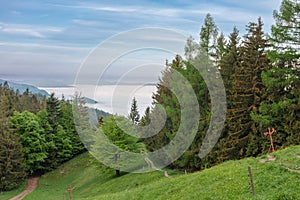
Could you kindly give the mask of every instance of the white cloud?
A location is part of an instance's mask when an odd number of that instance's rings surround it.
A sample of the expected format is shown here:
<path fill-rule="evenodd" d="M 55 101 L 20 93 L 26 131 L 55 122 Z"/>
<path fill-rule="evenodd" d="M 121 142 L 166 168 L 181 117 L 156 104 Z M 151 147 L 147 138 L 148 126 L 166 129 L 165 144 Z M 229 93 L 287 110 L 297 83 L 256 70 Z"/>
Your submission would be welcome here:
<path fill-rule="evenodd" d="M 73 56 L 74 58 L 75 59 L 80 58 L 84 58 L 91 50 L 91 48 L 84 47 L 78 46 L 50 45 L 34 43 L 7 43 L 3 42 L 5 43 L 0 43 L 0 53 L 12 53 L 10 54 L 19 53 L 28 53 L 32 56 L 31 60 L 35 60 L 35 58 L 30 53 L 35 53 L 39 54 L 37 56 L 41 54 L 56 55 L 64 55 Z"/>
<path fill-rule="evenodd" d="M 84 3 L 85 4 L 71 5 L 54 4 L 50 4 L 48 5 L 59 7 L 74 9 L 84 9 L 100 11 L 117 12 L 135 12 L 136 10 L 137 9 L 126 7 L 119 7 L 113 6 L 99 5 Z"/>
<path fill-rule="evenodd" d="M 98 11 L 108 12 L 106 14 L 113 20 L 112 23 L 121 23 L 124 19 L 129 25 L 133 23 L 136 25 L 135 28 L 140 27 L 145 27 L 145 25 L 153 26 L 157 26 L 180 29 L 184 31 L 193 31 L 188 34 L 195 34 L 200 30 L 204 17 L 207 13 L 211 13 L 222 31 L 223 31 L 227 34 L 232 30 L 233 26 L 237 26 L 243 32 L 248 22 L 256 21 L 258 17 L 262 17 L 263 21 L 268 29 L 273 22 L 272 15 L 272 11 L 278 7 L 280 0 L 253 1 L 247 2 L 235 0 L 231 1 L 225 0 L 218 2 L 207 2 L 209 3 L 196 2 L 184 3 L 187 5 L 180 7 L 175 7 L 171 5 L 169 7 L 163 6 L 155 6 L 148 3 L 136 5 L 117 5 L 101 3 L 101 4 L 87 2 L 75 5 L 65 5 L 55 4 L 55 6 L 63 7 L 69 9 L 77 9 L 94 11 L 96 16 Z M 97 21 L 74 20 L 74 22 L 81 25 L 92 26 L 96 25 Z M 269 12 L 264 12 L 264 10 L 272 10 Z M 120 20 L 116 22 L 114 20 L 118 19 L 118 15 Z M 129 20 L 133 20 L 130 24 Z"/>
<path fill-rule="evenodd" d="M 81 63 L 84 57 L 78 57 L 70 55 L 58 54 L 50 54 L 26 52 L 4 52 L 0 51 L 0 58 L 1 62 L 0 69 L 0 76 L 6 76 L 1 78 L 18 77 L 22 77 L 22 79 L 28 79 L 31 83 L 40 84 L 49 84 L 56 85 L 55 81 L 59 81 L 64 85 L 72 83 L 74 80 L 77 70 Z"/>
<path fill-rule="evenodd" d="M 11 28 L 5 27 L 1 29 L 3 30 L 2 31 L 6 33 L 14 34 L 25 35 L 31 36 L 39 38 L 46 38 L 46 36 L 41 33 L 40 32 L 29 29 L 21 28 Z"/>
<path fill-rule="evenodd" d="M 134 15 L 135 16 L 142 15 L 140 14 L 147 15 L 153 15 L 164 16 L 173 17 L 178 16 L 179 13 L 183 11 L 183 10 L 175 8 L 165 8 L 157 7 L 139 6 L 113 6 L 105 5 L 95 4 L 83 3 L 85 4 L 72 5 L 68 5 L 52 4 L 50 5 L 55 6 L 73 9 L 86 9 L 96 11 L 112 12 L 117 13 L 123 13 L 121 14 L 129 13 Z"/>
<path fill-rule="evenodd" d="M 262 10 L 266 9 L 267 10 L 274 9 L 278 9 L 281 2 L 281 0 L 255 0 L 250 1 L 232 0 L 224 0 L 220 1 L 226 3 L 230 5 L 234 5 L 239 7 L 246 8 L 250 10 Z"/>
<path fill-rule="evenodd" d="M 90 48 L 81 47 L 65 46 L 59 45 L 61 46 L 55 45 L 50 45 L 35 43 L 13 43 L 4 42 L 0 43 L 0 48 L 1 46 L 12 47 L 21 47 L 45 49 L 60 50 L 62 49 L 67 50 L 90 50 Z"/>
<path fill-rule="evenodd" d="M 37 25 L 21 24 L 15 24 L 1 23 L 0 21 L 0 32 L 14 35 L 18 35 L 29 36 L 37 38 L 47 38 L 47 35 L 52 33 L 59 33 L 63 31 L 64 29 L 59 27 L 41 26 Z"/>
<path fill-rule="evenodd" d="M 36 44 L 24 43 L 0 43 L 0 76 L 7 75 L 1 78 L 13 77 L 22 77 L 22 79 L 28 79 L 29 82 L 39 85 L 51 85 L 60 84 L 64 85 L 72 83 L 74 80 L 77 70 L 84 59 L 88 54 L 91 49 L 83 47 L 63 46 Z"/>
<path fill-rule="evenodd" d="M 0 73 L 8 72 L 36 76 L 40 73 L 50 77 L 55 78 L 55 74 L 67 74 L 65 69 L 73 69 L 79 66 L 81 61 L 86 57 L 92 47 L 112 37 L 117 33 L 143 27 L 160 27 L 169 28 L 185 34 L 186 38 L 191 35 L 197 38 L 206 13 L 211 13 L 220 30 L 226 35 L 230 33 L 235 24 L 240 31 L 241 36 L 245 31 L 245 26 L 249 22 L 255 22 L 260 15 L 265 25 L 265 30 L 269 31 L 269 27 L 273 22 L 272 15 L 272 11 L 278 8 L 281 0 L 250 1 L 230 0 L 218 0 L 217 2 L 199 1 L 190 1 L 176 0 L 168 5 L 166 3 L 145 1 L 127 2 L 118 3 L 106 1 L 82 1 L 61 1 L 66 4 L 48 4 L 32 2 L 30 5 L 23 6 L 21 10 L 15 8 L 11 11 L 9 16 L 16 15 L 10 20 L 0 23 L 0 37 L 5 39 L 0 42 Z M 180 42 L 181 39 L 176 37 L 167 37 L 163 34 L 159 35 L 155 35 L 146 31 L 145 34 L 128 36 L 121 41 L 112 41 L 103 55 L 110 54 L 123 48 L 125 42 L 130 47 L 139 41 L 141 46 L 151 47 L 151 45 L 162 44 L 169 48 L 177 44 L 183 51 L 183 46 Z M 42 15 L 46 20 L 44 25 L 38 25 L 34 23 L 41 23 L 41 12 L 31 12 L 35 9 L 39 10 L 43 9 Z M 136 62 L 123 59 L 121 64 L 115 63 L 117 69 L 120 65 L 125 66 Z M 22 19 L 26 24 L 18 24 L 13 20 Z M 144 58 L 144 55 L 139 55 L 138 58 Z M 52 25 L 48 24 L 51 18 Z M 139 60 L 144 63 L 148 60 Z M 61 20 L 58 16 L 64 16 Z M 56 27 L 58 23 L 62 27 Z M 185 44 L 185 40 L 181 43 Z"/>
<path fill-rule="evenodd" d="M 137 12 L 137 9 L 136 8 L 126 7 L 117 7 L 101 6 L 80 6 L 78 7 L 83 8 L 90 9 L 100 11 L 116 12 Z"/>
<path fill-rule="evenodd" d="M 90 26 L 97 26 L 103 24 L 99 22 L 100 21 L 92 20 L 85 20 L 79 19 L 75 19 L 73 20 L 72 21 L 72 22 L 79 25 Z"/>

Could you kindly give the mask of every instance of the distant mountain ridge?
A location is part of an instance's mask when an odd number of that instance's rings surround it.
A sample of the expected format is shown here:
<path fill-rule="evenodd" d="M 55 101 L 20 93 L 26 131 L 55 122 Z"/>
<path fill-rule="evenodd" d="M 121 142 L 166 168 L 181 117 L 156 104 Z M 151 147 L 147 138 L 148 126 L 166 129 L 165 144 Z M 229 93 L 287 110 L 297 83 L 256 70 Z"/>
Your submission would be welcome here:
<path fill-rule="evenodd" d="M 37 95 L 37 97 L 41 99 L 44 96 L 48 97 L 50 96 L 48 92 L 47 91 L 43 89 L 39 89 L 38 87 L 31 85 L 27 84 L 17 83 L 14 82 L 1 79 L 0 80 L 0 84 L 4 85 L 5 82 L 7 82 L 9 87 L 15 91 L 19 90 L 20 95 L 21 94 L 25 92 L 28 89 L 31 94 Z M 95 112 L 95 116 L 93 117 L 92 115 L 92 119 L 90 120 L 97 124 L 99 116 L 100 117 L 105 117 L 111 115 L 111 114 L 102 110 L 90 108 L 90 113 L 91 111 Z M 97 104 L 98 102 L 92 99 L 87 97 L 83 97 L 83 100 L 88 104 Z"/>
<path fill-rule="evenodd" d="M 40 96 L 44 96 L 49 97 L 49 93 L 47 91 L 40 89 L 35 86 L 27 84 L 16 83 L 14 82 L 1 79 L 0 80 L 0 84 L 4 85 L 5 82 L 7 82 L 10 88 L 11 88 L 15 91 L 17 91 L 18 90 L 20 94 L 24 93 L 26 90 L 27 88 L 31 94 L 34 94 Z"/>
<path fill-rule="evenodd" d="M 18 90 L 21 95 L 23 93 L 28 89 L 31 94 L 34 94 L 38 96 L 39 97 L 45 96 L 48 97 L 50 96 L 48 92 L 47 91 L 43 89 L 39 89 L 38 87 L 32 85 L 20 83 L 16 83 L 11 81 L 3 80 L 5 79 L 0 79 L 0 84 L 4 85 L 5 82 L 7 82 L 10 88 L 11 88 L 15 91 L 17 91 Z M 86 103 L 90 104 L 94 104 L 99 103 L 91 98 L 83 97 L 83 99 Z"/>

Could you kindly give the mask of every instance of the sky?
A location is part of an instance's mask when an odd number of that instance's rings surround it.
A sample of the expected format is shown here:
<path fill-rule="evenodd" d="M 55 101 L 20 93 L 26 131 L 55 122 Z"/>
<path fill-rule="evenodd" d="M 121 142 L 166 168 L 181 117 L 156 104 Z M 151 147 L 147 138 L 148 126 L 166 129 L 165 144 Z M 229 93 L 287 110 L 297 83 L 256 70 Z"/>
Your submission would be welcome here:
<path fill-rule="evenodd" d="M 192 1 L 186 0 L 154 0 L 113 1 L 103 0 L 99 1 L 93 0 L 28 0 L 24 1 L 18 0 L 7 1 L 1 0 L 0 13 L 0 78 L 10 80 L 32 84 L 38 86 L 65 86 L 72 85 L 84 63 L 96 47 L 108 41 L 116 43 L 106 48 L 105 54 L 99 55 L 99 61 L 116 49 L 121 48 L 123 43 L 138 43 L 133 36 L 139 35 L 138 45 L 145 47 L 145 43 L 153 40 L 162 42 L 176 43 L 176 36 L 168 34 L 164 30 L 157 35 L 154 31 L 160 29 L 172 31 L 180 34 L 185 38 L 192 36 L 197 39 L 206 13 L 211 14 L 220 30 L 227 36 L 235 26 L 239 29 L 241 37 L 245 32 L 245 26 L 250 22 L 255 22 L 260 16 L 265 24 L 265 32 L 269 32 L 270 26 L 274 23 L 272 15 L 274 10 L 278 10 L 281 0 L 196 0 Z M 138 66 L 149 66 L 145 72 L 132 73 L 132 79 L 146 80 L 150 82 L 157 78 L 165 63 L 165 59 L 172 59 L 174 52 L 149 49 L 141 51 L 130 51 L 126 56 L 122 55 L 113 60 L 106 77 L 113 79 L 116 73 L 118 78 L 130 71 Z M 135 30 L 147 29 L 142 35 L 136 34 Z M 122 41 L 117 45 L 118 34 L 122 36 Z M 150 76 L 149 81 L 146 75 Z M 123 34 L 128 32 L 132 34 Z"/>

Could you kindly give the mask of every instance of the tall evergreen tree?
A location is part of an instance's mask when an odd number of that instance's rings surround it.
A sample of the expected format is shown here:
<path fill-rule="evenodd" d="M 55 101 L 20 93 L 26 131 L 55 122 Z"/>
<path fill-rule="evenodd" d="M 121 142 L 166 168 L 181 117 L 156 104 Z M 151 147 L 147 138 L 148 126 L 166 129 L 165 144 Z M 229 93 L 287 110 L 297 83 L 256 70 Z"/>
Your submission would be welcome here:
<path fill-rule="evenodd" d="M 235 151 L 234 147 L 236 141 L 232 141 L 232 140 L 236 134 L 240 134 L 237 131 L 238 122 L 240 117 L 243 112 L 240 108 L 237 102 L 234 101 L 237 96 L 236 86 L 235 84 L 237 80 L 237 76 L 234 76 L 240 67 L 241 63 L 240 55 L 239 36 L 239 30 L 235 27 L 229 37 L 228 47 L 227 45 L 228 53 L 220 60 L 220 70 L 221 74 L 224 84 L 226 92 L 227 102 L 227 108 L 226 119 L 223 132 L 221 139 L 216 148 L 217 158 L 218 156 L 218 162 L 222 162 L 222 161 L 235 158 L 238 153 L 234 152 Z"/>
<path fill-rule="evenodd" d="M 251 117 L 263 127 L 271 126 L 277 129 L 276 135 L 274 135 L 274 142 L 277 147 L 300 143 L 299 142 L 299 135 L 300 125 L 299 121 L 300 117 L 299 113 L 300 107 L 299 105 L 300 85 L 299 77 L 300 73 L 300 36 L 299 32 L 300 24 L 300 6 L 298 0 L 283 0 L 279 11 L 274 11 L 274 18 L 276 23 L 272 26 L 270 40 L 272 46 L 268 52 L 268 56 L 272 63 L 272 68 L 262 74 L 263 81 L 267 88 L 266 91 L 266 100 L 262 102 L 258 113 L 253 113 Z"/>
<path fill-rule="evenodd" d="M 53 132 L 53 129 L 50 124 L 48 120 L 48 114 L 45 108 L 44 110 L 40 110 L 36 115 L 39 125 L 43 128 L 42 137 L 46 138 L 45 139 L 45 146 L 47 154 L 47 158 L 43 163 L 44 169 L 42 170 L 49 171 L 54 168 L 58 165 L 58 161 L 56 157 L 58 150 L 56 147 L 56 136 Z"/>
<path fill-rule="evenodd" d="M 73 115 L 72 106 L 69 102 L 65 101 L 61 101 L 60 103 L 61 115 L 60 124 L 63 128 L 66 134 L 66 137 L 71 141 L 72 145 L 72 154 L 75 155 L 76 155 L 83 152 L 85 148 L 84 147 L 76 130 L 74 119 Z"/>
<path fill-rule="evenodd" d="M 160 134 L 164 133 L 165 138 L 167 139 L 162 141 L 170 141 L 175 135 L 177 131 L 180 121 L 180 105 L 175 95 L 171 90 L 172 87 L 174 87 L 174 83 L 176 80 L 175 69 L 178 73 L 179 72 L 183 69 L 183 64 L 182 59 L 181 57 L 177 55 L 174 60 L 170 63 L 166 63 L 167 67 L 164 72 L 163 70 L 163 75 L 157 87 L 157 93 L 153 95 L 154 103 L 158 104 L 163 106 L 166 112 L 167 118 L 166 120 L 164 129 L 163 130 L 162 129 Z"/>
<path fill-rule="evenodd" d="M 132 101 L 131 107 L 130 111 L 129 118 L 132 122 L 134 124 L 138 124 L 139 120 L 140 120 L 140 116 L 138 111 L 137 100 L 136 101 L 135 96 Z"/>
<path fill-rule="evenodd" d="M 214 55 L 213 53 L 212 57 L 213 55 L 213 60 L 215 64 L 216 67 L 217 65 L 220 69 L 220 63 L 223 57 L 228 53 L 227 50 L 227 42 L 225 38 L 225 36 L 222 32 L 219 37 L 217 39 Z"/>
<path fill-rule="evenodd" d="M 243 42 L 242 51 L 242 68 L 251 68 L 252 70 L 251 76 L 252 76 L 251 82 L 252 87 L 251 88 L 253 96 L 253 104 L 250 110 L 256 111 L 258 108 L 260 103 L 263 99 L 264 94 L 265 90 L 265 86 L 262 80 L 262 72 L 267 71 L 270 67 L 270 63 L 268 58 L 266 54 L 266 51 L 269 46 L 268 41 L 267 43 L 266 37 L 263 31 L 263 23 L 260 17 L 257 23 L 249 23 L 248 28 L 248 33 L 245 37 L 245 41 Z"/>
<path fill-rule="evenodd" d="M 206 160 L 200 160 L 198 154 L 209 124 L 210 101 L 207 87 L 203 78 L 197 69 L 193 66 L 191 62 L 183 60 L 178 54 L 169 64 L 167 61 L 167 67 L 163 72 L 159 83 L 157 87 L 157 92 L 153 95 L 154 103 L 154 107 L 151 114 L 154 118 L 152 118 L 151 125 L 155 126 L 156 123 L 162 123 L 164 119 L 165 121 L 164 125 L 158 133 L 154 136 L 146 139 L 145 142 L 150 150 L 155 150 L 159 149 L 172 141 L 176 135 L 177 138 L 180 126 L 185 126 L 186 121 L 182 122 L 182 113 L 184 109 L 188 109 L 186 106 L 182 108 L 179 99 L 181 103 L 189 101 L 192 94 L 186 94 L 187 90 L 186 86 L 188 85 L 192 87 L 194 93 L 198 101 L 200 112 L 199 126 L 195 132 L 197 132 L 194 140 L 191 145 L 178 160 L 172 163 L 171 167 L 192 170 L 199 169 L 208 165 Z M 190 43 L 191 45 L 187 44 L 186 55 L 189 59 L 196 55 L 204 55 L 202 60 L 204 66 L 210 66 L 208 62 L 206 64 L 207 58 L 206 53 L 198 45 L 192 46 L 195 44 Z M 166 119 L 161 116 L 159 111 L 162 106 L 165 111 Z M 182 138 L 182 142 L 186 142 L 187 137 Z M 184 97 L 175 95 L 185 94 Z M 211 73 L 205 70 L 203 73 Z M 178 93 L 174 93 L 174 91 L 181 91 Z M 196 109 L 190 112 L 197 112 Z M 188 134 L 193 130 L 189 129 Z M 191 104 L 192 105 L 187 107 L 192 107 L 195 105 Z M 171 154 L 169 158 L 173 158 Z M 171 152 L 178 152 L 175 150 Z"/>
<path fill-rule="evenodd" d="M 262 73 L 270 68 L 270 63 L 267 57 L 266 52 L 268 45 L 266 38 L 263 31 L 263 24 L 260 17 L 257 23 L 249 23 L 247 27 L 248 32 L 245 36 L 241 49 L 241 66 L 238 73 L 239 78 L 237 87 L 238 101 L 243 102 L 240 108 L 244 108 L 244 116 L 240 125 L 242 125 L 244 138 L 247 138 L 247 149 L 241 148 L 241 155 L 250 156 L 254 156 L 262 152 L 262 148 L 261 143 L 263 135 L 261 130 L 256 123 L 251 120 L 250 113 L 257 113 L 261 102 L 262 102 L 265 97 L 265 86 L 262 80 Z"/>
<path fill-rule="evenodd" d="M 12 110 L 8 97 L 4 94 L 3 93 L 0 97 L 0 120 L 5 123 L 6 123 L 6 122 L 8 118 L 11 114 Z"/>
<path fill-rule="evenodd" d="M 147 107 L 145 111 L 145 113 L 140 120 L 139 125 L 141 126 L 145 126 L 149 125 L 151 121 L 150 116 L 150 107 Z"/>
<path fill-rule="evenodd" d="M 238 40 L 238 33 L 236 28 L 230 36 L 230 40 L 228 48 L 228 53 L 221 61 L 221 73 L 225 84 L 227 96 L 227 104 L 228 108 L 224 132 L 220 141 L 218 149 L 218 158 L 219 162 L 225 160 L 242 158 L 246 156 L 253 156 L 261 153 L 263 147 L 262 140 L 263 135 L 259 126 L 252 121 L 250 112 L 255 113 L 258 111 L 260 104 L 265 97 L 265 86 L 262 80 L 262 73 L 270 68 L 269 61 L 266 55 L 266 49 L 268 45 L 263 32 L 263 24 L 260 18 L 259 18 L 257 23 L 249 23 L 247 27 L 247 32 L 240 46 Z"/>
<path fill-rule="evenodd" d="M 209 55 L 211 55 L 215 53 L 215 47 L 217 42 L 218 30 L 213 18 L 209 12 L 205 17 L 203 26 L 201 27 L 200 36 L 200 45 L 203 50 Z"/>
<path fill-rule="evenodd" d="M 177 55 L 174 60 L 170 63 L 166 62 L 166 69 L 162 73 L 162 75 L 157 86 L 157 91 L 153 95 L 153 101 L 154 107 L 151 113 L 151 115 L 155 117 L 150 125 L 159 127 L 161 122 L 162 124 L 162 120 L 166 120 L 163 127 L 158 132 L 158 133 L 151 137 L 145 139 L 145 143 L 147 147 L 150 151 L 158 150 L 170 142 L 170 141 L 175 135 L 179 125 L 180 119 L 180 106 L 178 100 L 174 94 L 171 90 L 172 84 L 172 78 L 174 81 L 174 69 L 171 67 L 177 65 L 177 69 L 183 68 L 182 58 Z M 164 117 L 161 112 L 162 108 L 164 111 L 165 109 L 166 119 L 162 118 Z M 154 131 L 155 127 L 153 129 L 148 131 Z"/>
<path fill-rule="evenodd" d="M 19 139 L 12 130 L 8 128 L 6 124 L 2 121 L 0 124 L 0 191 L 7 191 L 15 188 L 19 186 L 22 182 L 26 176 L 25 169 L 23 166 L 24 159 L 23 154 L 23 150 L 21 144 L 19 143 Z"/>
<path fill-rule="evenodd" d="M 50 125 L 52 128 L 53 133 L 55 133 L 59 124 L 60 119 L 61 115 L 60 104 L 59 100 L 53 95 L 55 95 L 53 92 L 47 100 L 46 105 L 48 117 L 48 121 Z"/>
<path fill-rule="evenodd" d="M 70 136 L 65 132 L 64 128 L 60 125 L 59 124 L 57 128 L 57 132 L 55 135 L 55 140 L 56 138 L 55 145 L 57 153 L 55 158 L 53 160 L 57 162 L 57 165 L 53 167 L 57 167 L 65 161 L 71 158 L 73 153 L 72 150 L 73 152 L 72 142 Z"/>
<path fill-rule="evenodd" d="M 271 34 L 270 41 L 273 45 L 273 49 L 268 54 L 272 62 L 276 62 L 280 67 L 289 67 L 292 65 L 299 65 L 300 51 L 300 30 L 299 32 L 300 26 L 300 5 L 298 0 L 282 0 L 281 6 L 279 11 L 274 10 L 273 16 L 276 23 L 272 26 L 271 30 Z"/>
<path fill-rule="evenodd" d="M 43 164 L 44 168 L 45 171 L 49 171 L 56 168 L 57 167 L 62 163 L 67 160 L 72 156 L 72 145 L 70 137 L 65 131 L 62 125 L 57 125 L 57 129 L 56 129 L 55 133 L 53 133 L 53 129 L 48 121 L 48 114 L 46 110 L 40 110 L 36 115 L 37 118 L 40 125 L 43 129 L 42 136 L 45 137 L 45 145 L 47 154 L 47 158 Z"/>
<path fill-rule="evenodd" d="M 85 146 L 86 149 L 90 149 L 94 141 L 94 140 L 93 136 L 95 131 L 96 125 L 93 127 L 90 122 L 90 113 L 89 109 L 85 106 L 85 102 L 83 98 L 77 93 L 75 93 L 75 94 L 72 101 L 72 107 L 74 123 L 76 130 L 77 134 L 80 136 L 80 140 L 82 141 Z M 79 142 L 77 139 L 76 140 Z"/>

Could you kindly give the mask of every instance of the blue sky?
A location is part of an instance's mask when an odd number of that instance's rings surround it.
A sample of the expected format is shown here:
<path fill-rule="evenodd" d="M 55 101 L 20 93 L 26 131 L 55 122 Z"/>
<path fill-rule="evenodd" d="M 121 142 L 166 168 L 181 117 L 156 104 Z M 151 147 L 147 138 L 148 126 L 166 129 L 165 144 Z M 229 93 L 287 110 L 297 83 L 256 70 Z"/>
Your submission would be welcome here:
<path fill-rule="evenodd" d="M 207 13 L 211 13 L 220 30 L 228 35 L 236 25 L 243 36 L 245 27 L 248 22 L 255 21 L 260 16 L 265 24 L 265 31 L 268 32 L 273 20 L 272 16 L 273 10 L 279 9 L 281 0 L 210 0 L 197 0 L 193 1 L 175 0 L 150 1 L 146 0 L 121 1 L 69 0 L 14 0 L 8 1 L 0 0 L 1 4 L 0 11 L 0 78 L 29 83 L 42 86 L 69 85 L 73 83 L 77 72 L 81 64 L 93 48 L 108 38 L 121 32 L 138 28 L 155 27 L 171 29 L 180 33 L 187 37 L 191 35 L 197 39 L 204 18 Z M 161 62 L 167 55 L 161 54 L 161 58 L 156 54 L 153 59 L 157 57 L 157 62 Z M 111 72 L 118 71 L 120 64 Z M 135 56 L 138 60 L 141 55 Z M 133 54 L 130 59 L 134 58 Z"/>

